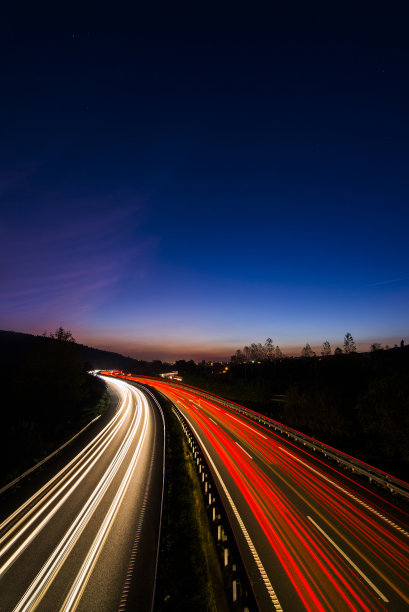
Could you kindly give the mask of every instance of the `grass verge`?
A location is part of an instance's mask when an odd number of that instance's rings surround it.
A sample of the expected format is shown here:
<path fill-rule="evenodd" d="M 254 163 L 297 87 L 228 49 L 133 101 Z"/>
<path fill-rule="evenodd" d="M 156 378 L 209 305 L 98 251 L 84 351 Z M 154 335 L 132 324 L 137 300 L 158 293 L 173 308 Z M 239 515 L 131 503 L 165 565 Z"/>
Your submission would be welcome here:
<path fill-rule="evenodd" d="M 155 610 L 162 612 L 168 611 L 223 612 L 229 609 L 224 591 L 221 572 L 213 539 L 205 510 L 199 482 L 188 446 L 179 422 L 173 412 L 171 402 L 161 395 L 156 394 L 162 405 L 166 422 L 166 472 L 164 510 L 162 528 L 161 551 L 158 572 L 158 584 Z"/>

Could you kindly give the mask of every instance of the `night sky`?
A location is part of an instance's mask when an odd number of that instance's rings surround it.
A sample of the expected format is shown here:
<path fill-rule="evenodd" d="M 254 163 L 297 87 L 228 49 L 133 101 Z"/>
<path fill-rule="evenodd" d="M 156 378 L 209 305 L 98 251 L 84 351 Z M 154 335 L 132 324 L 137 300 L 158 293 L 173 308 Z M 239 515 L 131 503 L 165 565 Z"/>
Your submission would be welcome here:
<path fill-rule="evenodd" d="M 339 7 L 327 13 L 294 6 L 286 13 L 270 7 L 268 13 L 256 8 L 221 10 L 193 2 L 189 13 L 181 9 L 131 10 L 124 5 L 55 3 L 55 7 L 41 13 L 30 3 L 1 15 L 0 150 L 1 253 L 0 328 L 32 333 L 67 327 L 79 342 L 141 358 L 226 358 L 243 345 L 271 338 L 287 354 L 297 354 L 307 341 L 318 350 L 324 340 L 341 347 L 345 332 L 351 332 L 360 350 L 368 350 L 371 342 L 394 344 L 409 339 L 409 205 L 409 48 L 406 17 L 390 7 L 387 12 Z"/>

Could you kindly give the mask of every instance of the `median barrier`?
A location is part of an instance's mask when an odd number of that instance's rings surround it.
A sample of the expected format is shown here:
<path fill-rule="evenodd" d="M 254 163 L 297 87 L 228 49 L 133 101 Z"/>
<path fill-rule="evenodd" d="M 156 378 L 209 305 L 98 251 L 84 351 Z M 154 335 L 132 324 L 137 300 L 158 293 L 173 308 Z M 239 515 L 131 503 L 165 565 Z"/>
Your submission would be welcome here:
<path fill-rule="evenodd" d="M 223 502 L 206 459 L 188 423 L 177 407 L 173 403 L 173 410 L 180 423 L 188 442 L 192 457 L 196 457 L 196 467 L 203 495 L 204 503 L 210 526 L 215 542 L 226 591 L 229 596 L 229 604 L 232 611 L 252 612 L 259 609 L 257 604 L 250 580 L 243 560 L 241 555 Z"/>

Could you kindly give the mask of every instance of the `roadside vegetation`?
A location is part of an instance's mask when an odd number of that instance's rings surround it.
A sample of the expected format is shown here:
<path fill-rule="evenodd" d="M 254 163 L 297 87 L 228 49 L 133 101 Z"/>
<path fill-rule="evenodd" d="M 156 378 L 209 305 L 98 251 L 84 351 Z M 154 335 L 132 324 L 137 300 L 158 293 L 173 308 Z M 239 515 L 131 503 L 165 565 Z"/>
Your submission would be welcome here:
<path fill-rule="evenodd" d="M 7 483 L 60 446 L 96 416 L 106 410 L 109 401 L 104 382 L 87 373 L 88 366 L 82 362 L 73 337 L 69 332 L 60 328 L 34 345 L 24 345 L 23 350 L 2 352 L 0 374 L 2 401 L 0 437 L 0 485 Z"/>
<path fill-rule="evenodd" d="M 346 347 L 335 349 L 335 354 L 310 355 L 297 358 L 272 357 L 261 359 L 248 360 L 243 358 L 243 351 L 228 364 L 206 364 L 196 365 L 192 362 L 177 362 L 176 367 L 185 382 L 238 402 L 275 419 L 406 480 L 409 470 L 409 346 L 401 346 L 387 350 L 374 345 L 368 353 L 357 353 L 354 349 L 353 338 L 346 334 Z"/>
<path fill-rule="evenodd" d="M 164 509 L 158 575 L 158 583 L 155 609 L 160 612 L 171 611 L 222 612 L 228 609 L 218 560 L 204 507 L 199 483 L 188 446 L 179 422 L 173 413 L 171 403 L 152 388 L 152 392 L 156 394 L 163 408 L 166 422 L 166 471 Z"/>

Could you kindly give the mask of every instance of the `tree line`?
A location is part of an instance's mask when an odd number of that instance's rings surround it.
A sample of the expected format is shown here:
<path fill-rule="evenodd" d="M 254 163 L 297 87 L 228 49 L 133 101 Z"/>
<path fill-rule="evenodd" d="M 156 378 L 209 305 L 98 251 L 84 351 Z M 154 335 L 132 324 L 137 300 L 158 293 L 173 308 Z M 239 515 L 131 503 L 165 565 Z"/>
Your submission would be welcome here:
<path fill-rule="evenodd" d="M 234 362 L 257 361 L 270 361 L 283 358 L 284 356 L 279 346 L 273 344 L 272 338 L 267 338 L 264 344 L 258 343 L 253 343 L 249 346 L 245 346 L 241 349 L 238 349 L 231 359 Z M 348 354 L 356 352 L 356 345 L 351 333 L 347 332 L 344 337 L 343 348 L 336 347 L 334 351 L 335 355 L 344 353 Z M 316 356 L 316 351 L 315 353 L 308 342 L 301 350 L 301 356 L 306 358 Z M 321 352 L 321 356 L 325 357 L 332 354 L 332 349 L 329 341 L 325 340 L 322 345 Z"/>
<path fill-rule="evenodd" d="M 350 332 L 347 332 L 344 337 L 343 344 L 343 348 L 336 347 L 334 351 L 334 355 L 339 355 L 343 353 L 347 354 L 354 353 L 357 351 L 355 342 Z M 322 345 L 321 352 L 321 356 L 326 357 L 330 356 L 332 353 L 331 343 L 327 340 L 325 340 Z M 307 358 L 316 356 L 316 353 L 312 349 L 308 342 L 301 350 L 301 356 Z"/>
<path fill-rule="evenodd" d="M 271 338 L 267 338 L 264 344 L 258 343 L 253 343 L 249 346 L 244 346 L 243 349 L 238 349 L 235 354 L 231 359 L 233 362 L 256 361 L 272 360 L 283 357 L 283 354 L 279 346 L 275 346 Z"/>
<path fill-rule="evenodd" d="M 230 360 L 235 363 L 255 361 L 270 361 L 283 358 L 284 356 L 279 346 L 275 346 L 271 338 L 267 338 L 264 344 L 258 343 L 253 343 L 249 346 L 245 346 L 241 349 L 238 349 Z M 333 351 L 330 342 L 326 339 L 322 344 L 320 354 L 323 357 L 327 357 L 333 354 L 336 355 L 356 353 L 357 351 L 355 340 L 349 331 L 344 336 L 342 348 L 338 346 Z M 308 342 L 301 350 L 301 357 L 309 358 L 318 356 L 317 354 Z M 370 347 L 371 353 L 380 350 L 385 350 L 380 343 L 373 343 Z M 400 347 L 404 347 L 404 339 L 401 340 Z M 386 344 L 385 348 L 387 351 L 390 347 Z M 395 348 L 398 346 L 395 344 Z"/>

